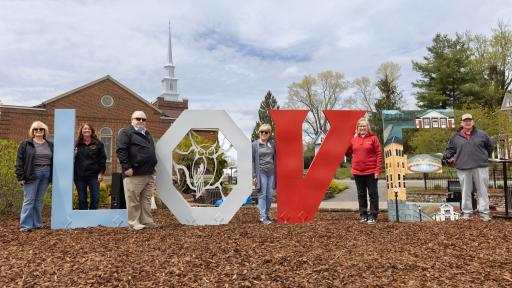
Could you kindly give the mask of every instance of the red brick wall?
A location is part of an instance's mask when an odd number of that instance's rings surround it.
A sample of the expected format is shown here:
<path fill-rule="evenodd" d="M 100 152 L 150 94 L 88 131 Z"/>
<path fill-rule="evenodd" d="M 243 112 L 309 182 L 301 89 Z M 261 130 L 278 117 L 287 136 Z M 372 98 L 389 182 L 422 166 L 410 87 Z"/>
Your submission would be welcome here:
<path fill-rule="evenodd" d="M 0 107 L 0 139 L 8 139 L 19 143 L 28 138 L 28 131 L 31 124 L 35 121 L 41 121 L 48 125 L 50 124 L 47 118 L 46 111 L 42 110 L 31 109 L 10 107 L 2 106 L 4 107 Z"/>

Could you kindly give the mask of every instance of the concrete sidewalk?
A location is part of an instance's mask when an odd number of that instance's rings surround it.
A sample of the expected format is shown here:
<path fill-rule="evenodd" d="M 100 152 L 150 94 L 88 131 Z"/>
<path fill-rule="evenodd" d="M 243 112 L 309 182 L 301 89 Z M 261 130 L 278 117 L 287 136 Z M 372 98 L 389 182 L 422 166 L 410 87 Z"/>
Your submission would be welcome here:
<path fill-rule="evenodd" d="M 335 197 L 328 200 L 322 201 L 320 205 L 320 209 L 326 209 L 331 210 L 335 209 L 344 210 L 352 210 L 357 211 L 359 206 L 358 207 L 357 192 L 356 185 L 354 180 L 347 179 L 345 180 L 338 180 L 339 182 L 347 184 L 349 188 L 336 195 Z M 386 184 L 384 180 L 379 180 L 378 184 L 379 200 L 379 210 L 387 209 L 387 197 Z"/>

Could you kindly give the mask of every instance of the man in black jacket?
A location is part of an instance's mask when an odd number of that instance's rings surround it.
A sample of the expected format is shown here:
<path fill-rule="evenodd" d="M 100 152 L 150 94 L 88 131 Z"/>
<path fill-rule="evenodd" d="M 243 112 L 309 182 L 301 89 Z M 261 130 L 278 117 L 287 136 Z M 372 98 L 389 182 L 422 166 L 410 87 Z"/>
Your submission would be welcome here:
<path fill-rule="evenodd" d="M 157 162 L 153 140 L 149 132 L 146 128 L 146 116 L 144 112 L 140 111 L 136 111 L 132 114 L 131 121 L 131 125 L 121 130 L 117 139 L 117 155 L 119 160 L 125 177 L 123 182 L 128 213 L 128 223 L 130 228 L 136 230 L 140 230 L 144 228 L 150 228 L 159 227 L 154 222 L 151 213 L 151 198 L 154 185 L 154 180 L 153 176 Z"/>
<path fill-rule="evenodd" d="M 460 130 L 451 138 L 443 156 L 444 159 L 449 159 L 455 156 L 454 160 L 462 190 L 462 205 L 463 219 L 470 219 L 473 211 L 471 197 L 471 193 L 473 189 L 473 181 L 479 196 L 479 206 L 480 218 L 484 221 L 489 221 L 491 218 L 489 212 L 489 202 L 487 186 L 489 181 L 488 160 L 492 153 L 493 149 L 493 145 L 487 133 L 474 127 L 474 122 L 471 114 L 464 114 L 462 118 Z"/>

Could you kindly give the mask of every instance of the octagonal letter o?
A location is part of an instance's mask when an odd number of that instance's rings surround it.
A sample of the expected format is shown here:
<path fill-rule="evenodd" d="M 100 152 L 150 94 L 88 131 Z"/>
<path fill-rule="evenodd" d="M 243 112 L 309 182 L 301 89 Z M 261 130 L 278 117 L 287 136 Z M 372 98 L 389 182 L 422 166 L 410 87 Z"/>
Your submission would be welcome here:
<path fill-rule="evenodd" d="M 252 178 L 252 153 L 250 141 L 224 110 L 185 110 L 159 140 L 156 146 L 157 157 L 158 161 L 157 168 L 157 192 L 164 203 L 182 224 L 195 225 L 208 225 L 227 224 L 252 192 L 251 182 Z M 219 129 L 233 145 L 237 152 L 238 159 L 238 180 L 237 184 L 219 207 L 191 207 L 178 190 L 174 187 L 172 177 L 173 166 L 172 159 L 172 152 L 189 130 L 194 129 L 207 129 L 209 128 Z"/>

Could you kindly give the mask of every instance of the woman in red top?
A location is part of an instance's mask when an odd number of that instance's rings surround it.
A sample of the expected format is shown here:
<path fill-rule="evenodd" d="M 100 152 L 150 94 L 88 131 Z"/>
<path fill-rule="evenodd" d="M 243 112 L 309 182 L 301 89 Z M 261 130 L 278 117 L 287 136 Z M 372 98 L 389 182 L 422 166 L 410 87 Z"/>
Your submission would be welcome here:
<path fill-rule="evenodd" d="M 360 223 L 376 224 L 379 207 L 378 190 L 377 183 L 378 177 L 381 171 L 382 161 L 382 157 L 381 146 L 378 137 L 371 133 L 370 126 L 366 119 L 361 118 L 356 125 L 356 132 L 347 151 L 346 156 L 352 158 L 352 173 L 354 177 L 357 189 L 360 218 Z M 370 201 L 370 213 L 368 216 L 368 207 L 367 194 L 369 195 Z"/>

